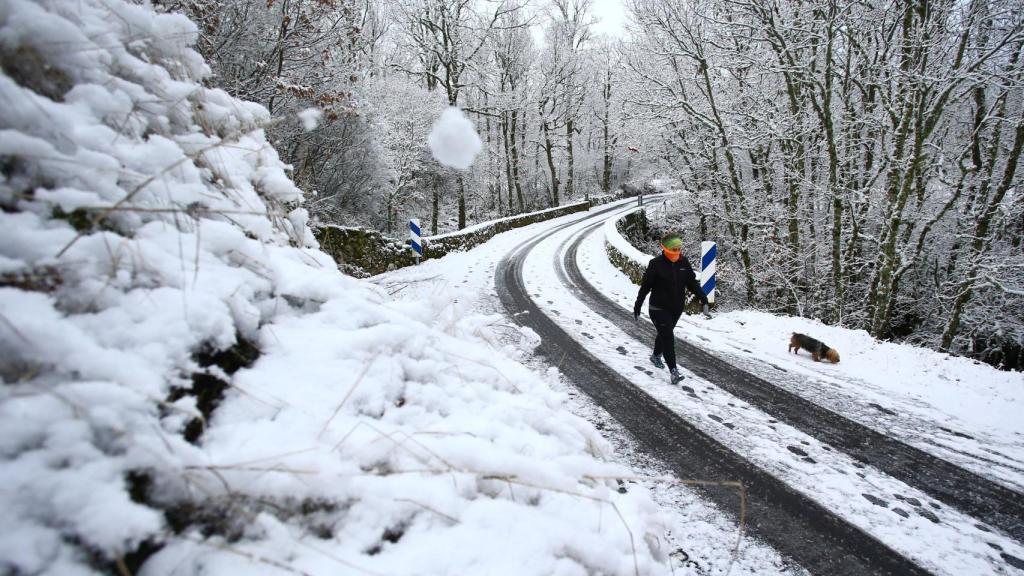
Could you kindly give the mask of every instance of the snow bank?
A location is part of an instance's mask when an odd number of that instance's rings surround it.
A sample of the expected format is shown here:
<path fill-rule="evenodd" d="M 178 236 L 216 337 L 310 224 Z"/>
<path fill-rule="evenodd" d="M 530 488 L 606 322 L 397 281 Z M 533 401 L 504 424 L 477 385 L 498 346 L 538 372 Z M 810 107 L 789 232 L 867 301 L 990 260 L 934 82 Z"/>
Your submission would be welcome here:
<path fill-rule="evenodd" d="M 191 47 L 198 30 L 187 19 L 116 0 L 7 0 L 0 8 L 0 245 L 0 505 L 6 520 L 0 539 L 0 572 L 33 574 L 168 573 L 584 574 L 645 574 L 663 568 L 658 542 L 662 531 L 649 498 L 636 490 L 620 495 L 612 478 L 626 472 L 601 460 L 606 446 L 592 427 L 568 414 L 543 380 L 505 356 L 491 332 L 495 319 L 469 315 L 446 298 L 398 304 L 370 285 L 343 276 L 313 242 L 298 191 L 264 134 L 267 110 L 198 83 L 209 70 Z"/>
<path fill-rule="evenodd" d="M 612 218 L 609 218 L 603 225 L 603 231 L 606 244 L 613 248 L 629 261 L 645 269 L 653 256 L 644 253 L 637 249 L 620 234 L 617 227 L 619 221 L 631 214 L 644 209 L 643 207 L 638 207 L 632 210 L 619 214 Z"/>
<path fill-rule="evenodd" d="M 482 147 L 482 143 L 473 124 L 458 107 L 450 107 L 445 110 L 434 124 L 428 136 L 428 144 L 434 158 L 443 165 L 464 170 L 469 168 Z"/>
<path fill-rule="evenodd" d="M 879 341 L 863 330 L 823 324 L 815 319 L 779 316 L 751 310 L 741 310 L 715 316 L 713 323 L 714 331 L 707 331 L 703 344 L 724 351 L 744 350 L 762 362 L 784 366 L 789 370 L 845 391 L 867 406 L 875 405 L 896 409 L 904 421 L 913 422 L 914 416 L 936 429 L 925 436 L 930 441 L 925 450 L 934 450 L 934 446 L 949 443 L 965 455 L 967 450 L 974 450 L 966 440 L 976 437 L 981 438 L 976 471 L 1018 488 L 1024 482 L 1018 464 L 1013 464 L 1010 474 L 999 470 L 1007 461 L 1019 463 L 1024 457 L 1020 439 L 1024 436 L 1024 421 L 1020 418 L 1024 405 L 1024 373 L 999 370 L 977 361 L 910 345 Z M 826 343 L 840 353 L 841 363 L 813 362 L 805 350 L 793 355 L 788 348 L 789 335 L 794 332 L 805 333 Z M 694 318 L 688 320 L 711 327 L 712 322 Z M 946 428 L 950 438 L 944 438 L 942 427 Z"/>

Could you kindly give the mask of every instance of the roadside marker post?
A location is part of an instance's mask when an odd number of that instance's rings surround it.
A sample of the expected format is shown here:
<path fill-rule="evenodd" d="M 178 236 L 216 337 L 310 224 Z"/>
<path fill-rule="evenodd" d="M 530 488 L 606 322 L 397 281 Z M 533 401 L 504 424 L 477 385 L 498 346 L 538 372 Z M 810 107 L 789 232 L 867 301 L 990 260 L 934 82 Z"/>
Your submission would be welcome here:
<path fill-rule="evenodd" d="M 715 304 L 716 270 L 717 244 L 712 241 L 703 241 L 701 244 L 701 259 L 700 284 L 704 293 L 707 297 L 710 304 Z"/>
<path fill-rule="evenodd" d="M 421 232 L 419 220 L 414 218 L 409 220 L 410 236 L 410 245 L 415 254 L 416 263 L 418 266 L 419 261 L 423 254 Z"/>

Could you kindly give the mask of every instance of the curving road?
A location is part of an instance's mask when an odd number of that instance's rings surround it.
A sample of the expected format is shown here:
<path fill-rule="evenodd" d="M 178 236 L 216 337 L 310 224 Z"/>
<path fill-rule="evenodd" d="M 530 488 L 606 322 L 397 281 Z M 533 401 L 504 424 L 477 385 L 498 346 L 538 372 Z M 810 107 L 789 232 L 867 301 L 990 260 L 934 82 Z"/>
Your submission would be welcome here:
<path fill-rule="evenodd" d="M 738 520 L 743 513 L 750 532 L 815 574 L 925 574 L 929 573 L 872 536 L 734 452 L 604 364 L 543 313 L 527 292 L 523 276 L 524 260 L 538 244 L 582 221 L 593 221 L 564 240 L 561 261 L 552 262 L 562 282 L 579 300 L 630 336 L 645 343 L 653 340 L 654 330 L 645 324 L 634 323 L 630 313 L 603 295 L 584 278 L 576 263 L 577 248 L 611 213 L 624 210 L 620 205 L 595 210 L 578 221 L 555 227 L 517 248 L 502 260 L 496 271 L 496 290 L 509 315 L 538 333 L 545 343 L 540 352 L 560 368 L 571 381 L 628 430 L 644 451 L 664 462 L 680 478 L 712 478 L 742 481 L 748 493 L 743 503 L 732 488 L 709 486 L 699 488 L 703 495 Z M 1009 489 L 861 425 L 732 366 L 679 339 L 676 349 L 690 371 L 789 425 L 950 505 L 992 524 L 1019 541 L 1024 533 L 1024 498 Z"/>

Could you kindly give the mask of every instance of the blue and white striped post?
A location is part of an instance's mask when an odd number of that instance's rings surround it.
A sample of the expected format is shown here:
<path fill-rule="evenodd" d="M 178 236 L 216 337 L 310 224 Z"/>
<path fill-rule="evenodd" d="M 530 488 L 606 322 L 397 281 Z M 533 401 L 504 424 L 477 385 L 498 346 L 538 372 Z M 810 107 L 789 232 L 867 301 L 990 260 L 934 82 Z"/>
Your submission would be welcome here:
<path fill-rule="evenodd" d="M 417 265 L 423 253 L 422 245 L 421 232 L 419 220 L 414 218 L 409 220 L 410 236 L 410 245 L 415 254 L 416 262 Z"/>
<path fill-rule="evenodd" d="M 703 241 L 701 244 L 701 260 L 700 283 L 704 293 L 707 296 L 709 303 L 714 304 L 715 300 L 716 272 L 716 266 L 717 246 L 715 242 L 711 241 Z"/>

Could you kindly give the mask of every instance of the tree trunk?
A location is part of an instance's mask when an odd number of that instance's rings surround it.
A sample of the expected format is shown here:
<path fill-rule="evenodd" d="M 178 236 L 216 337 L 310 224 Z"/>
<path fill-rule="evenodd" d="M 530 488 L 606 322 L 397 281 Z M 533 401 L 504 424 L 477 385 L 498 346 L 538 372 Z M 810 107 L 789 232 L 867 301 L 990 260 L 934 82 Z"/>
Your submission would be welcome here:
<path fill-rule="evenodd" d="M 987 207 L 979 219 L 973 235 L 970 257 L 969 271 L 960 282 L 949 318 L 941 340 L 940 351 L 949 351 L 959 329 L 963 310 L 972 297 L 980 259 L 990 243 L 990 227 L 1008 190 L 1012 187 L 1014 178 L 1024 143 L 1024 112 L 1017 121 L 1013 146 L 1008 156 L 1002 179 Z"/>
<path fill-rule="evenodd" d="M 488 195 L 496 212 L 500 215 L 502 211 L 501 190 L 500 183 L 501 179 L 500 175 L 500 171 L 497 165 L 497 151 L 493 145 L 492 122 L 491 114 L 485 115 L 485 124 L 488 159 L 489 168 L 488 173 Z M 484 94 L 484 103 L 485 107 L 489 107 L 489 99 L 486 91 Z M 498 148 L 500 151 L 500 144 Z"/>
<path fill-rule="evenodd" d="M 612 165 L 611 144 L 609 136 L 608 113 L 606 109 L 604 114 L 603 123 L 603 160 L 601 178 L 601 188 L 603 193 L 608 194 L 611 190 Z"/>
<path fill-rule="evenodd" d="M 756 292 L 750 252 L 748 243 L 749 235 L 749 218 L 746 212 L 745 200 L 737 166 L 730 141 L 716 103 L 709 75 L 707 62 L 701 59 L 699 68 L 702 73 L 705 86 L 706 94 L 719 136 L 722 149 L 726 159 L 729 180 L 739 205 L 741 214 L 740 237 L 738 244 L 738 249 L 744 272 L 747 304 L 754 304 Z M 730 203 L 726 194 L 725 204 L 728 211 Z"/>
<path fill-rule="evenodd" d="M 602 118 L 602 134 L 603 160 L 601 176 L 601 189 L 604 194 L 610 193 L 611 189 L 612 161 L 612 144 L 610 136 L 610 117 L 612 86 L 612 77 L 611 70 L 609 67 L 606 71 L 605 80 L 602 92 L 604 108 Z"/>
<path fill-rule="evenodd" d="M 869 331 L 875 338 L 882 337 L 881 332 L 888 327 L 882 325 L 882 318 L 891 296 L 888 291 L 896 260 L 896 246 L 905 200 L 900 193 L 903 183 L 910 178 L 905 150 L 911 133 L 918 99 L 916 90 L 911 85 L 910 73 L 915 60 L 911 43 L 913 20 L 913 5 L 909 2 L 904 5 L 901 46 L 900 67 L 902 78 L 894 102 L 900 102 L 902 107 L 897 125 L 891 163 L 887 175 L 886 193 L 887 199 L 887 212 L 884 218 L 875 265 L 875 271 L 867 299 Z"/>
<path fill-rule="evenodd" d="M 505 169 L 507 189 L 508 204 L 509 214 L 514 213 L 512 202 L 514 186 L 513 181 L 512 159 L 513 155 L 512 149 L 514 145 L 510 146 L 510 142 L 508 126 L 507 112 L 502 114 L 501 127 L 505 152 Z"/>
<path fill-rule="evenodd" d="M 461 230 L 466 227 L 466 209 L 465 192 L 464 179 L 461 173 L 457 177 L 458 201 L 458 229 Z"/>
<path fill-rule="evenodd" d="M 386 202 L 386 233 L 390 236 L 392 232 L 395 214 L 394 213 L 394 195 L 388 195 Z"/>
<path fill-rule="evenodd" d="M 519 213 L 525 212 L 525 203 L 523 195 L 520 176 L 519 159 L 519 147 L 516 140 L 519 121 L 519 116 L 518 111 L 512 111 L 510 135 L 509 138 L 511 142 L 511 154 L 512 180 L 519 209 Z M 520 131 L 525 132 L 525 130 Z"/>
<path fill-rule="evenodd" d="M 544 136 L 544 148 L 550 176 L 549 203 L 550 206 L 555 206 L 558 196 L 559 182 L 553 156 L 553 144 L 550 137 L 549 129 L 549 125 L 547 121 L 543 119 L 542 124 L 542 128 Z"/>
<path fill-rule="evenodd" d="M 440 202 L 440 189 L 439 182 L 435 179 L 432 186 L 432 213 L 431 215 L 432 231 L 433 236 L 438 234 L 438 226 Z"/>
<path fill-rule="evenodd" d="M 573 189 L 574 183 L 574 154 L 573 143 L 574 121 L 570 115 L 566 120 L 566 135 L 567 169 L 566 175 L 565 198 L 571 199 L 574 193 Z M 553 206 L 560 206 L 560 199 L 557 191 L 555 189 L 553 199 Z"/>

